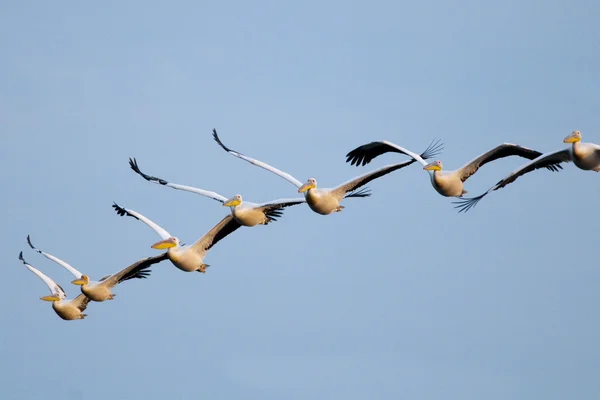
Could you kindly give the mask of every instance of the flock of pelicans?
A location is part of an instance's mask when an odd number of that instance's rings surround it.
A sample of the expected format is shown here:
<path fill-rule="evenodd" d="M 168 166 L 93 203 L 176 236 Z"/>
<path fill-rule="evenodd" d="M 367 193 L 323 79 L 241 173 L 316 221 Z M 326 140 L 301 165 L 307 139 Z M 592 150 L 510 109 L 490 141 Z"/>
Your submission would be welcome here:
<path fill-rule="evenodd" d="M 456 170 L 445 171 L 441 161 L 425 162 L 440 153 L 442 147 L 439 142 L 434 142 L 420 155 L 387 141 L 372 142 L 358 147 L 347 154 L 347 161 L 356 166 L 365 165 L 380 155 L 390 152 L 400 153 L 409 156 L 411 160 L 385 166 L 341 184 L 333 188 L 318 188 L 316 179 L 310 178 L 303 183 L 292 176 L 267 164 L 235 151 L 224 145 L 214 129 L 213 138 L 229 154 L 269 171 L 285 179 L 297 187 L 297 192 L 305 194 L 303 198 L 280 199 L 264 203 L 249 203 L 238 194 L 229 199 L 214 192 L 169 182 L 163 179 L 145 174 L 140 169 L 135 159 L 129 159 L 131 169 L 147 181 L 211 198 L 230 208 L 231 212 L 193 245 L 181 245 L 179 239 L 140 213 L 114 204 L 113 207 L 119 215 L 132 217 L 146 224 L 160 236 L 161 240 L 150 247 L 167 251 L 158 256 L 143 259 L 116 273 L 94 281 L 64 261 L 33 246 L 29 236 L 26 240 L 32 249 L 68 270 L 75 278 L 72 283 L 80 286 L 81 294 L 74 299 L 67 301 L 65 291 L 51 279 L 25 261 L 22 251 L 18 257 L 28 269 L 44 281 L 52 293 L 40 299 L 51 302 L 53 309 L 64 320 L 82 319 L 87 315 L 83 313 L 90 301 L 100 302 L 114 299 L 112 289 L 118 284 L 130 279 L 147 277 L 153 264 L 169 259 L 177 268 L 187 272 L 205 272 L 208 265 L 204 263 L 204 258 L 212 246 L 242 226 L 266 225 L 282 216 L 283 208 L 305 203 L 316 213 L 326 215 L 341 211 L 344 207 L 340 204 L 344 198 L 370 197 L 370 192 L 364 185 L 373 180 L 418 161 L 428 173 L 433 187 L 440 194 L 447 197 L 459 197 L 456 207 L 461 212 L 470 210 L 489 193 L 504 187 L 526 173 L 543 168 L 553 171 L 562 169 L 561 163 L 572 161 L 579 169 L 600 172 L 600 146 L 592 143 L 582 143 L 580 131 L 574 131 L 563 140 L 571 146 L 545 154 L 521 146 L 505 143 L 483 154 Z M 486 163 L 508 156 L 518 156 L 531 160 L 506 176 L 480 196 L 465 198 L 464 182 Z"/>

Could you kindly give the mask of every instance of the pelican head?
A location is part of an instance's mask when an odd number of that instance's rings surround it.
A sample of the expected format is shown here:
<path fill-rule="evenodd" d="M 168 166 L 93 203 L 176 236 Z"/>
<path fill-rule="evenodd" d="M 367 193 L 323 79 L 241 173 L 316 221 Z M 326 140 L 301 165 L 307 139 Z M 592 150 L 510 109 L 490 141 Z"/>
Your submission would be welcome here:
<path fill-rule="evenodd" d="M 56 294 L 53 294 L 53 295 L 41 297 L 40 300 L 51 302 L 58 301 L 62 300 L 60 296 Z"/>
<path fill-rule="evenodd" d="M 81 286 L 89 284 L 89 278 L 87 275 L 83 275 L 78 279 L 76 279 L 71 282 L 72 284 Z"/>
<path fill-rule="evenodd" d="M 240 205 L 242 202 L 242 197 L 240 194 L 236 194 L 235 196 L 223 203 L 223 206 L 232 207 L 234 207 Z"/>
<path fill-rule="evenodd" d="M 309 178 L 305 184 L 301 186 L 298 190 L 298 194 L 299 193 L 307 192 L 308 190 L 317 188 L 317 184 L 316 179 L 312 178 Z"/>
<path fill-rule="evenodd" d="M 441 171 L 442 169 L 442 163 L 440 160 L 436 160 L 424 166 L 423 169 L 427 171 Z"/>
<path fill-rule="evenodd" d="M 575 130 L 562 141 L 565 143 L 571 143 L 580 142 L 581 140 L 581 135 L 580 131 L 576 130 Z"/>
<path fill-rule="evenodd" d="M 158 250 L 167 249 L 179 246 L 179 239 L 175 237 L 170 237 L 170 238 L 160 241 L 152 245 L 151 247 Z"/>

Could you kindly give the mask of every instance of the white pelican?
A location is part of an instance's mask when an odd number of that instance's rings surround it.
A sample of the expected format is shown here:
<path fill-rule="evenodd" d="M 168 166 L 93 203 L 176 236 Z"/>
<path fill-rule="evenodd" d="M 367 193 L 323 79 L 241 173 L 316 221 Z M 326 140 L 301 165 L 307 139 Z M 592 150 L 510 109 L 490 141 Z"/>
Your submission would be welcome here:
<path fill-rule="evenodd" d="M 406 149 L 388 141 L 377 141 L 360 146 L 348 153 L 346 162 L 351 162 L 351 164 L 356 166 L 368 164 L 373 159 L 382 154 L 389 152 L 401 153 L 409 156 L 423 165 L 423 169 L 427 171 L 430 175 L 431 183 L 435 190 L 443 196 L 450 197 L 461 197 L 467 192 L 464 188 L 464 182 L 471 176 L 476 173 L 478 169 L 487 163 L 497 159 L 512 156 L 518 156 L 530 159 L 534 159 L 543 153 L 513 144 L 508 143 L 504 143 L 472 160 L 459 169 L 451 171 L 443 171 L 442 162 L 438 160 L 428 163 L 420 156 Z M 547 168 L 554 171 L 557 170 L 555 166 L 547 166 Z"/>
<path fill-rule="evenodd" d="M 242 197 L 239 193 L 229 199 L 215 192 L 205 190 L 189 186 L 171 183 L 163 179 L 145 174 L 140 170 L 136 160 L 130 158 L 129 161 L 131 169 L 148 181 L 173 188 L 198 194 L 215 200 L 230 208 L 232 215 L 241 225 L 249 227 L 260 225 L 266 225 L 270 222 L 275 221 L 282 216 L 282 209 L 291 206 L 306 202 L 306 200 L 301 198 L 295 199 L 281 199 L 259 204 L 243 201 Z"/>
<path fill-rule="evenodd" d="M 132 210 L 121 207 L 115 203 L 112 207 L 115 209 L 118 215 L 123 216 L 127 215 L 143 222 L 151 228 L 160 236 L 162 240 L 150 246 L 155 249 L 168 249 L 166 254 L 171 261 L 175 266 L 183 271 L 190 272 L 198 271 L 204 273 L 209 265 L 202 262 L 209 249 L 222 239 L 237 229 L 241 226 L 230 214 L 224 218 L 207 233 L 195 243 L 190 246 L 180 246 L 180 241 L 155 223 L 141 214 Z"/>
<path fill-rule="evenodd" d="M 216 129 L 213 129 L 213 136 L 216 142 L 227 152 L 254 165 L 267 170 L 283 178 L 297 187 L 299 193 L 305 193 L 306 201 L 311 209 L 318 214 L 326 215 L 340 211 L 345 207 L 339 204 L 345 198 L 357 197 L 357 198 L 370 196 L 370 191 L 366 188 L 359 190 L 358 189 L 375 179 L 414 163 L 414 160 L 404 162 L 386 166 L 366 174 L 354 178 L 333 188 L 317 188 L 317 182 L 314 178 L 310 178 L 303 184 L 291 175 L 262 162 L 244 155 L 225 146 L 217 134 Z M 421 156 L 426 159 L 435 156 L 440 150 L 441 145 L 437 141 L 434 145 L 432 141 L 432 143 Z"/>
<path fill-rule="evenodd" d="M 72 274 L 76 279 L 70 282 L 81 287 L 81 292 L 91 300 L 98 302 L 102 302 L 106 300 L 113 300 L 115 296 L 111 291 L 116 285 L 130 279 L 139 279 L 146 278 L 150 273 L 149 268 L 154 264 L 167 259 L 167 254 L 164 253 L 158 256 L 147 258 L 139 261 L 111 275 L 106 276 L 97 281 L 91 281 L 89 276 L 83 274 L 66 262 L 33 246 L 29 234 L 26 239 L 30 247 L 38 253 L 62 266 Z"/>
<path fill-rule="evenodd" d="M 19 258 L 26 267 L 37 276 L 44 281 L 50 290 L 51 294 L 50 296 L 44 296 L 39 299 L 52 302 L 52 307 L 58 316 L 64 320 L 70 320 L 83 319 L 88 315 L 83 313 L 87 306 L 90 300 L 86 296 L 82 294 L 71 300 L 67 300 L 64 290 L 53 280 L 29 264 L 24 260 L 22 252 L 19 253 Z"/>
<path fill-rule="evenodd" d="M 581 143 L 581 134 L 578 130 L 574 130 L 571 134 L 564 138 L 563 142 L 573 144 L 570 147 L 541 155 L 530 162 L 525 164 L 509 174 L 495 185 L 482 194 L 476 197 L 463 199 L 454 203 L 460 212 L 465 212 L 473 207 L 484 197 L 489 193 L 504 187 L 513 182 L 519 177 L 540 168 L 550 168 L 557 167 L 562 168 L 559 164 L 565 162 L 573 162 L 579 169 L 590 171 L 600 172 L 600 146 L 592 143 Z"/>

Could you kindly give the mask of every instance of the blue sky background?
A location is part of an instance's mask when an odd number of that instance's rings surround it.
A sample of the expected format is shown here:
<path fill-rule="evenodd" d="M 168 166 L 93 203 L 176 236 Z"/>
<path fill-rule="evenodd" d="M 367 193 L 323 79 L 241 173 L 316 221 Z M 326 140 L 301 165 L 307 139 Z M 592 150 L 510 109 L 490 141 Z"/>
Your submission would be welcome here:
<path fill-rule="evenodd" d="M 66 270 L 27 249 L 28 233 L 36 245 L 97 279 L 157 252 L 149 247 L 158 237 L 139 221 L 118 217 L 110 207 L 113 201 L 142 213 L 188 243 L 198 239 L 228 212 L 215 201 L 146 183 L 128 168 L 128 157 L 137 157 L 143 171 L 166 179 L 258 202 L 297 195 L 292 184 L 225 154 L 210 138 L 215 126 L 226 144 L 304 179 L 315 177 L 321 186 L 333 186 L 367 170 L 403 159 L 389 154 L 360 169 L 344 164 L 346 152 L 361 144 L 384 138 L 419 152 L 435 137 L 444 140 L 443 164 L 451 170 L 504 141 L 549 151 L 561 148 L 564 136 L 578 128 L 586 141 L 600 143 L 597 1 L 508 1 L 500 2 L 316 2 L 105 2 L 92 4 L 9 1 L 0 5 L 0 93 L 2 206 L 0 239 L 5 300 L 0 310 L 0 392 L 2 399 L 39 399 L 54 394 L 66 399 L 150 399 L 179 398 L 332 399 L 396 398 L 411 399 L 593 399 L 600 390 L 599 289 L 597 206 L 599 176 L 568 166 L 561 173 L 535 172 L 487 198 L 466 215 L 457 215 L 448 199 L 437 194 L 418 165 L 373 182 L 371 199 L 347 199 L 343 213 L 321 217 L 302 205 L 287 210 L 281 220 L 266 227 L 242 228 L 213 248 L 205 260 L 212 266 L 206 275 L 181 272 L 167 262 L 157 265 L 148 281 L 129 281 L 118 287 L 116 301 L 90 304 L 86 321 L 61 321 L 39 297 L 48 294 L 45 285 L 18 262 L 17 253 L 64 286 L 71 298 L 79 293 Z M 466 183 L 470 194 L 479 194 L 524 161 L 506 158 L 483 168 Z"/>

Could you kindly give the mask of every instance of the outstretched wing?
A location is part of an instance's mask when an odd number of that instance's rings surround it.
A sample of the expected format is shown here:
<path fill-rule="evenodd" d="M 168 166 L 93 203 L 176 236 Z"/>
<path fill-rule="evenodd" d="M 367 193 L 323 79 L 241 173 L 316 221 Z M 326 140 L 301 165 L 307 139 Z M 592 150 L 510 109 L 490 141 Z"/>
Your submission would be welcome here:
<path fill-rule="evenodd" d="M 559 163 L 572 161 L 570 149 L 567 148 L 550 153 L 544 154 L 520 167 L 501 180 L 495 185 L 479 196 L 471 198 L 462 198 L 452 203 L 457 205 L 455 207 L 460 212 L 465 212 L 476 206 L 478 202 L 491 192 L 500 189 L 513 182 L 519 177 L 537 169 L 546 168 L 553 166 L 558 167 Z"/>
<path fill-rule="evenodd" d="M 439 140 L 431 142 L 427 149 L 420 155 L 418 155 L 406 149 L 388 141 L 376 141 L 358 147 L 348 153 L 346 162 L 350 162 L 353 165 L 359 166 L 360 165 L 364 166 L 380 155 L 390 152 L 394 152 L 407 155 L 413 159 L 410 163 L 417 161 L 423 165 L 427 164 L 424 160 L 437 156 L 443 149 L 443 145 Z"/>
<path fill-rule="evenodd" d="M 64 290 L 56 282 L 28 263 L 27 263 L 23 257 L 23 253 L 20 251 L 19 259 L 26 267 L 28 269 L 41 279 L 47 285 L 50 290 L 52 295 L 57 295 L 59 298 L 64 299 L 66 298 L 66 294 Z"/>
<path fill-rule="evenodd" d="M 90 301 L 90 299 L 83 294 L 81 294 L 72 300 L 71 299 L 71 304 L 78 308 L 82 313 L 85 309 L 86 309 Z"/>
<path fill-rule="evenodd" d="M 30 235 L 27 236 L 27 241 L 30 247 L 35 251 L 60 265 L 66 269 L 77 279 L 81 278 L 83 274 L 69 264 L 62 260 L 54 256 L 44 252 L 40 250 L 33 246 L 30 239 Z"/>
<path fill-rule="evenodd" d="M 239 228 L 241 225 L 235 220 L 231 214 L 230 214 L 225 217 L 207 233 L 195 243 L 191 246 L 193 250 L 199 253 L 209 250 L 213 246 L 222 239 Z"/>
<path fill-rule="evenodd" d="M 121 216 L 129 216 L 139 220 L 143 222 L 153 229 L 164 241 L 172 236 L 167 231 L 155 223 L 138 212 L 121 207 L 115 203 L 111 206 L 116 210 L 117 214 Z"/>
<path fill-rule="evenodd" d="M 464 182 L 471 176 L 481 167 L 485 164 L 501 158 L 512 156 L 517 156 L 532 160 L 536 159 L 542 155 L 542 153 L 534 150 L 517 145 L 508 143 L 504 143 L 479 156 L 462 167 L 458 171 L 461 180 Z M 544 167 L 552 171 L 557 171 L 563 167 L 558 164 L 551 164 Z"/>
<path fill-rule="evenodd" d="M 102 280 L 102 284 L 110 288 L 114 287 L 118 284 L 130 279 L 141 279 L 146 278 L 151 274 L 149 268 L 154 264 L 158 263 L 168 258 L 166 252 L 160 255 L 148 258 L 138 261 L 135 263 L 110 276 L 104 280 Z"/>
<path fill-rule="evenodd" d="M 280 170 L 265 163 L 255 159 L 251 158 L 229 148 L 224 145 L 220 139 L 217 133 L 216 129 L 213 129 L 213 137 L 216 142 L 226 151 L 234 156 L 244 160 L 256 166 L 260 167 L 269 171 L 283 178 L 297 187 L 300 188 L 303 184 L 291 175 Z"/>
<path fill-rule="evenodd" d="M 283 215 L 282 209 L 288 207 L 304 203 L 306 202 L 306 199 L 302 198 L 296 199 L 280 199 L 256 205 L 256 208 L 264 212 L 268 219 L 272 221 L 275 221 Z"/>
<path fill-rule="evenodd" d="M 227 198 L 215 192 L 205 190 L 189 186 L 172 183 L 160 178 L 148 175 L 142 172 L 139 167 L 135 158 L 131 159 L 130 157 L 129 163 L 132 170 L 141 176 L 146 180 L 150 182 L 170 187 L 174 189 L 186 191 L 198 194 L 206 197 L 211 198 L 222 203 L 226 202 Z"/>
<path fill-rule="evenodd" d="M 366 174 L 354 178 L 336 187 L 331 190 L 332 194 L 336 196 L 340 200 L 346 197 L 366 197 L 371 194 L 364 190 L 356 192 L 356 190 L 373 180 L 405 167 L 412 164 L 413 160 L 400 163 L 394 164 L 383 167 Z"/>

